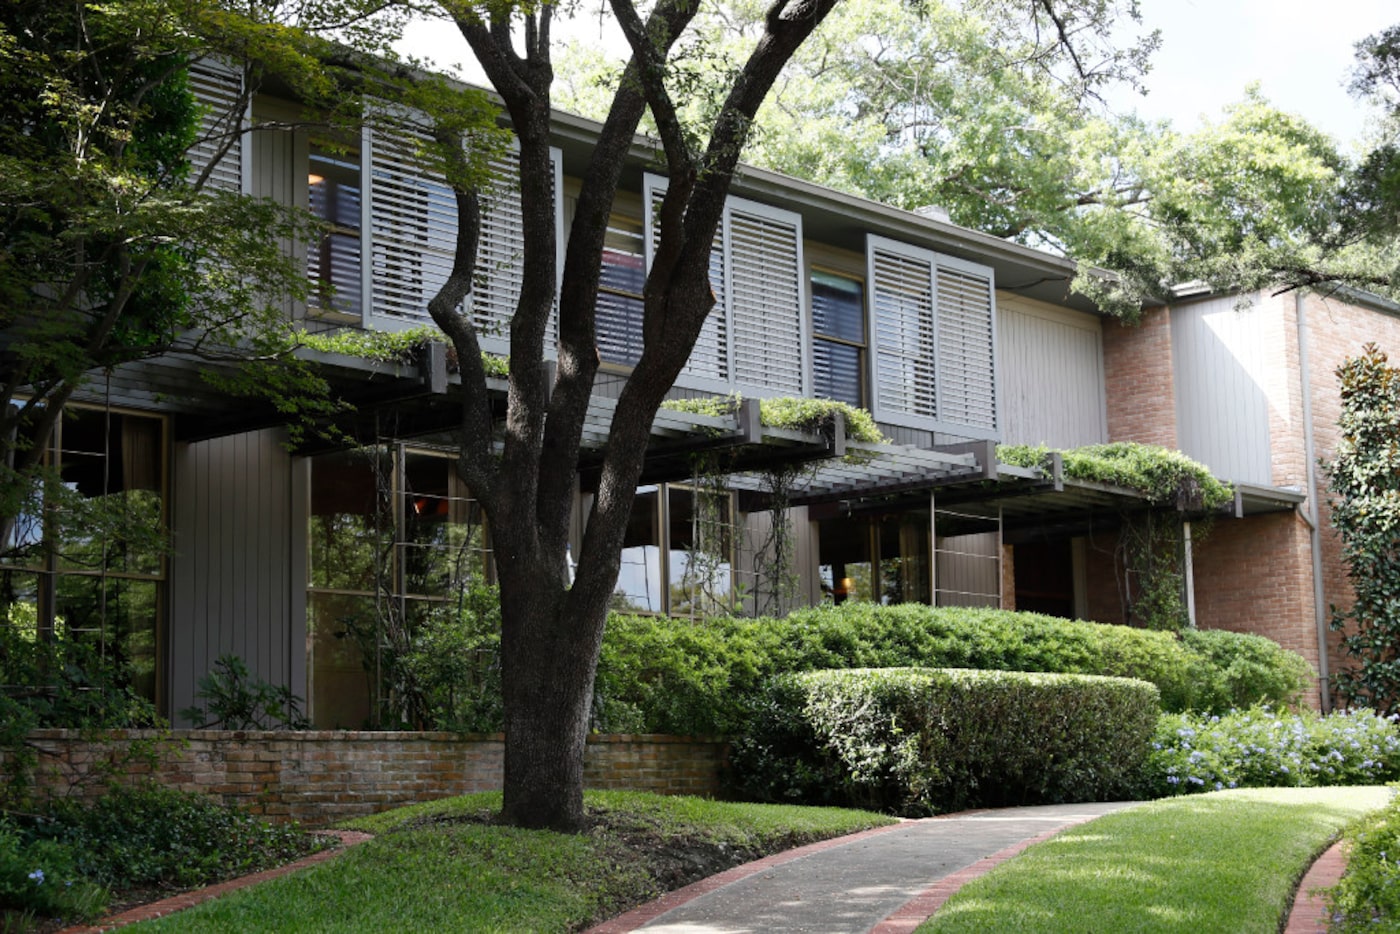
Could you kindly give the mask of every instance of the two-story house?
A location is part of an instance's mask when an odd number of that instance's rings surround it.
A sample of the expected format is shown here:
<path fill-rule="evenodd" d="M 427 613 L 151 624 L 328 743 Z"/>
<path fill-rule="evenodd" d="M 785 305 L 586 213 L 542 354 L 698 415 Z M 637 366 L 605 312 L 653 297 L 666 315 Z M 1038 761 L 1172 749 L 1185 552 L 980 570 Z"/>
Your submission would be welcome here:
<path fill-rule="evenodd" d="M 624 551 L 617 604 L 639 612 L 698 613 L 717 601 L 750 610 L 851 599 L 1022 608 L 1112 623 L 1122 618 L 1112 542 L 1122 512 L 1145 508 L 1137 493 L 998 464 L 996 443 L 1066 447 L 1133 439 L 1180 448 L 1238 486 L 1235 506 L 1188 555 L 1187 578 L 1196 625 L 1268 634 L 1326 670 L 1319 648 L 1326 604 L 1344 594 L 1314 463 L 1332 444 L 1337 395 L 1329 370 L 1368 339 L 1400 347 L 1397 309 L 1371 301 L 1263 296 L 1250 311 L 1207 296 L 1147 311 L 1141 327 L 1124 327 L 1070 291 L 1074 261 L 955 226 L 936 212 L 909 213 L 767 171 L 744 167 L 736 179 L 711 261 L 717 304 L 674 395 L 821 396 L 868 408 L 892 443 L 878 446 L 820 434 L 763 427 L 750 407 L 731 417 L 662 412 Z M 382 626 L 405 626 L 452 599 L 464 579 L 490 576 L 490 531 L 452 466 L 455 384 L 439 351 L 408 365 L 308 353 L 357 412 L 344 425 L 354 445 L 312 440 L 290 449 L 275 411 L 216 397 L 180 361 L 158 360 L 94 378 L 53 437 L 50 463 L 87 496 L 134 495 L 157 505 L 174 543 L 170 555 L 135 555 L 120 565 L 7 568 L 4 602 L 27 603 L 76 630 L 98 630 L 136 666 L 142 687 L 169 716 L 192 702 L 197 680 L 221 654 L 239 654 L 257 675 L 304 696 L 318 727 L 359 727 L 373 718 Z M 214 167 L 218 186 L 308 209 L 331 225 L 321 243 L 299 245 L 311 276 L 336 287 L 326 306 L 288 308 L 311 328 L 401 329 L 430 323 L 425 307 L 450 268 L 457 221 L 449 188 L 414 161 L 412 138 L 377 128 L 331 149 L 305 131 L 249 129 Z M 652 210 L 665 186 L 639 140 L 613 211 L 599 305 L 598 424 L 639 353 L 641 289 L 654 239 Z M 519 285 L 518 202 L 507 179 L 488 194 L 472 307 L 486 350 L 500 352 Z M 563 241 L 596 124 L 564 113 L 555 120 L 555 219 Z M 774 494 L 764 474 L 787 467 L 792 586 L 780 597 L 765 565 Z M 203 62 L 193 68 L 194 87 L 208 101 L 228 100 L 237 77 Z M 257 97 L 250 124 L 296 114 L 292 103 Z M 730 476 L 722 492 L 701 477 L 700 452 Z M 589 507 L 589 462 L 584 459 L 577 500 L 580 519 Z M 607 439 L 590 427 L 585 442 L 599 448 Z"/>

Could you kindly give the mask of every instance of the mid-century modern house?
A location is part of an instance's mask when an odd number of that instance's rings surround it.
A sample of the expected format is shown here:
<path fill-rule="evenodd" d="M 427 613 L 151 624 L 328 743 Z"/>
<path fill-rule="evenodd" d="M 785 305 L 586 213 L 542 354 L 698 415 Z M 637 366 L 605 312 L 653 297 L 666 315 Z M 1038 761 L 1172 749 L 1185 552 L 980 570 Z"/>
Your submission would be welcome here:
<path fill-rule="evenodd" d="M 1184 515 L 1185 601 L 1194 625 L 1266 634 L 1328 672 L 1327 607 L 1348 592 L 1316 462 L 1331 453 L 1339 404 L 1333 368 L 1369 340 L 1400 353 L 1400 307 L 1362 295 L 1183 295 L 1126 327 L 1071 291 L 1074 261 L 958 227 L 935 211 L 911 213 L 747 166 L 737 175 L 712 263 L 717 305 L 675 395 L 821 396 L 868 408 L 891 443 L 858 442 L 836 427 L 818 433 L 766 427 L 751 402 L 729 417 L 661 411 L 632 520 L 616 600 L 632 612 L 692 614 L 720 603 L 750 612 L 849 599 L 1028 609 L 1108 623 L 1125 620 L 1116 550 L 1123 515 L 1149 508 L 1139 492 L 998 462 L 997 444 L 1031 444 L 1063 449 L 1123 439 L 1179 449 L 1234 485 L 1234 503 L 1210 516 Z M 169 554 L 132 555 L 119 565 L 6 568 L 3 602 L 31 604 L 74 629 L 104 629 L 137 665 L 141 686 L 169 717 L 192 702 L 197 679 L 224 653 L 240 655 L 255 674 L 305 697 L 316 726 L 358 728 L 371 720 L 374 664 L 363 646 L 388 604 L 405 624 L 449 600 L 465 578 L 490 578 L 490 533 L 451 462 L 458 388 L 438 346 L 408 364 L 308 353 L 356 410 L 343 426 L 354 446 L 311 438 L 294 447 L 273 409 L 220 397 L 200 382 L 188 361 L 161 359 L 94 376 L 55 433 L 50 461 L 76 489 L 90 496 L 136 493 L 159 504 L 173 544 Z M 401 329 L 430 323 L 425 307 L 450 265 L 456 222 L 449 190 L 384 130 L 365 130 L 356 150 L 323 151 L 305 131 L 247 131 L 216 166 L 217 185 L 312 210 L 334 226 L 322 243 L 302 245 L 312 274 L 337 286 L 330 307 L 289 307 L 312 328 Z M 653 239 L 650 205 L 665 186 L 640 139 L 612 217 L 599 313 L 601 374 L 593 405 L 600 426 L 640 349 L 640 291 Z M 505 181 L 490 196 L 472 305 L 488 350 L 501 350 L 518 286 L 518 205 Z M 599 126 L 562 112 L 555 122 L 556 221 L 567 233 L 580 172 Z M 780 474 L 791 524 L 791 587 L 766 574 L 764 549 Z M 237 77 L 200 63 L 193 81 L 206 100 L 228 99 Z M 252 122 L 296 112 L 291 102 L 256 97 Z M 577 500 L 580 522 L 590 504 L 591 461 L 584 457 Z M 1192 541 L 1189 530 L 1209 517 L 1209 535 Z M 605 429 L 588 429 L 586 444 L 601 448 Z"/>

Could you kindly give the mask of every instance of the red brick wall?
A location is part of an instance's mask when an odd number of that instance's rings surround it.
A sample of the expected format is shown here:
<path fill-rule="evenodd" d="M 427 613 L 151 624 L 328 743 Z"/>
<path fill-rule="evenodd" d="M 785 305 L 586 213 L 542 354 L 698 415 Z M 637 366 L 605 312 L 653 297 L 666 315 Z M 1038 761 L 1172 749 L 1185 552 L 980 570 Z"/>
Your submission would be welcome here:
<path fill-rule="evenodd" d="M 1310 535 L 1306 522 L 1295 513 L 1274 513 L 1239 519 L 1219 519 L 1202 539 L 1192 543 L 1197 627 L 1263 635 L 1304 657 L 1317 670 L 1319 649 L 1313 598 Z M 1320 704 L 1320 693 L 1314 692 L 1305 699 L 1313 706 Z"/>
<path fill-rule="evenodd" d="M 1145 310 L 1139 325 L 1125 325 L 1107 318 L 1103 325 L 1102 337 L 1106 390 L 1108 438 L 1112 441 L 1137 441 L 1174 449 L 1178 448 L 1175 411 L 1170 316 L 1169 308 Z"/>
<path fill-rule="evenodd" d="M 501 788 L 504 745 L 501 736 L 465 736 L 449 733 L 352 732 L 244 732 L 171 730 L 169 742 L 159 743 L 158 763 L 153 770 L 144 764 L 121 767 L 131 777 L 153 776 L 163 784 L 210 794 L 276 820 L 295 820 L 314 827 L 415 802 Z M 586 787 L 714 796 L 721 792 L 727 761 L 727 742 L 673 736 L 590 735 L 585 758 Z M 82 780 L 103 763 L 121 757 L 135 741 L 157 741 L 163 735 L 155 731 L 114 731 L 102 742 L 92 742 L 77 731 L 45 730 L 29 734 L 41 760 L 35 783 L 48 794 L 97 794 L 101 786 Z"/>

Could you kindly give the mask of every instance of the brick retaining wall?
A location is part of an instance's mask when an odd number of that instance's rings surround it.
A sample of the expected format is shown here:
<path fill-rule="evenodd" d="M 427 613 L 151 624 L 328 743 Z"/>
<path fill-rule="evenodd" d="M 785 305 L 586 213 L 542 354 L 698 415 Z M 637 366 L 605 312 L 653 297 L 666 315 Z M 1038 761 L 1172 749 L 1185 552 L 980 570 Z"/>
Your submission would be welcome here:
<path fill-rule="evenodd" d="M 503 736 L 426 732 L 417 733 L 357 731 L 257 732 L 196 730 L 150 731 L 112 731 L 97 739 L 73 730 L 43 730 L 30 733 L 30 743 L 41 752 L 35 781 L 42 793 L 97 795 L 101 784 L 91 780 L 104 764 L 123 760 L 135 742 L 156 742 L 159 751 L 154 769 L 139 759 L 119 766 L 119 773 L 135 778 L 153 775 L 162 784 L 207 793 L 278 821 L 292 820 L 315 827 L 413 802 L 501 788 L 504 746 Z M 722 792 L 729 744 L 715 739 L 653 735 L 590 735 L 585 757 L 586 787 L 714 796 Z"/>

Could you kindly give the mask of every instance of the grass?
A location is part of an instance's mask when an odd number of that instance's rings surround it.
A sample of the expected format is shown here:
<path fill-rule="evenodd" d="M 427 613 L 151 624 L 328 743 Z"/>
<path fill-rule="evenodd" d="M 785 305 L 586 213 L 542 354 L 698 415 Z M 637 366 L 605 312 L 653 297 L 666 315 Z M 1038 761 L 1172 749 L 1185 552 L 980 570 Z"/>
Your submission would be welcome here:
<path fill-rule="evenodd" d="M 1392 792 L 1381 787 L 1234 790 L 1158 801 L 1106 816 L 1042 843 L 960 890 L 931 920 L 917 930 L 922 934 L 1014 930 L 1021 934 L 1077 931 L 1277 933 L 1298 882 L 1310 862 L 1347 824 L 1385 805 Z"/>
<path fill-rule="evenodd" d="M 589 792 L 585 803 L 602 821 L 592 832 L 574 836 L 480 823 L 480 815 L 500 807 L 500 794 L 474 795 L 406 807 L 344 824 L 378 836 L 329 862 L 137 927 L 142 931 L 325 931 L 446 930 L 482 932 L 573 932 L 653 898 L 669 887 L 653 859 L 669 840 L 697 841 L 734 862 L 788 847 L 890 823 L 885 816 L 848 810 L 741 804 L 630 793 Z"/>

